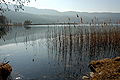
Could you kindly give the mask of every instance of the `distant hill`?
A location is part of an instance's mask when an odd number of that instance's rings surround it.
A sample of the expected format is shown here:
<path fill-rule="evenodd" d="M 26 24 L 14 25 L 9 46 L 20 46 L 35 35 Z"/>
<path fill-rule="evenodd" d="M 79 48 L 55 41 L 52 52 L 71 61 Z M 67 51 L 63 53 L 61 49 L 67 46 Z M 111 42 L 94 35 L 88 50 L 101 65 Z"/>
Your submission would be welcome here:
<path fill-rule="evenodd" d="M 21 12 L 33 14 L 42 15 L 60 15 L 61 13 L 55 10 L 49 9 L 39 9 L 32 7 L 24 7 L 24 11 L 21 11 Z"/>
<path fill-rule="evenodd" d="M 98 21 L 106 21 L 110 19 L 111 17 L 112 21 L 113 22 L 117 22 L 115 21 L 120 20 L 120 13 L 96 13 L 80 12 L 70 11 L 64 12 L 60 12 L 55 10 L 47 9 L 39 9 L 32 7 L 26 7 L 25 5 L 24 9 L 25 9 L 24 11 L 16 12 L 13 11 L 5 12 L 4 15 L 8 16 L 6 17 L 12 20 L 12 22 L 23 22 L 28 19 L 28 20 L 32 20 L 33 23 L 49 23 L 64 22 L 78 22 L 80 21 L 80 17 L 82 17 L 84 22 L 91 22 L 91 18 L 92 19 L 95 17 L 99 18 L 98 19 Z M 68 18 L 70 18 L 70 21 L 68 21 Z M 79 15 L 79 18 L 76 16 Z"/>

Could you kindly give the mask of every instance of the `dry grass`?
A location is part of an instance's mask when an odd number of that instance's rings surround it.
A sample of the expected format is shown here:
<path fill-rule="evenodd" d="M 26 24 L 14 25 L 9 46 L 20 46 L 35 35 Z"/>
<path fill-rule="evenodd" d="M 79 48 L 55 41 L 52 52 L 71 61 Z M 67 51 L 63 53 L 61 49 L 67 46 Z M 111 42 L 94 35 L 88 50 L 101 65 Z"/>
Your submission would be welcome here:
<path fill-rule="evenodd" d="M 95 73 L 94 74 L 90 79 L 91 80 L 120 80 L 120 57 L 116 57 L 118 58 L 106 59 L 96 61 L 92 61 L 90 64 L 90 66 L 91 70 Z"/>

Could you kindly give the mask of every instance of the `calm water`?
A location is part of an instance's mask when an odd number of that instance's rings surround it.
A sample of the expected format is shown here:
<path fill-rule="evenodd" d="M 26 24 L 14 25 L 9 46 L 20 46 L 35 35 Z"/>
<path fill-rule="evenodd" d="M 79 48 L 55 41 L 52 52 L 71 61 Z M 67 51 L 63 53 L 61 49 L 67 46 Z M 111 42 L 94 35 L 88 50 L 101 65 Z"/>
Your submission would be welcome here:
<path fill-rule="evenodd" d="M 76 80 L 80 80 L 81 77 L 90 71 L 88 67 L 90 61 L 99 59 L 108 58 L 119 56 L 120 56 L 120 30 L 119 26 L 96 27 L 92 27 L 86 26 L 88 27 L 82 26 L 84 27 L 74 26 L 69 26 L 65 25 L 67 26 L 30 26 L 33 28 L 25 28 L 21 26 L 17 27 L 12 27 L 9 29 L 3 31 L 5 32 L 1 32 L 0 41 L 0 62 L 4 62 L 9 61 L 13 68 L 13 73 L 12 71 L 11 78 L 14 80 Z"/>

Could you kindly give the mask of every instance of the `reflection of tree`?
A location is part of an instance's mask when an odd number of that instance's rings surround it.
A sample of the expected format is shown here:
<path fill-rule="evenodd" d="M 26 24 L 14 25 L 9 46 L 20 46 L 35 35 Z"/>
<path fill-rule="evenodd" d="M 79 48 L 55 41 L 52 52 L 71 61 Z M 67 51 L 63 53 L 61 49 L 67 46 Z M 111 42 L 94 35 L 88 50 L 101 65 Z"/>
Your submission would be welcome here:
<path fill-rule="evenodd" d="M 10 29 L 9 26 L 0 26 L 0 39 L 3 38 L 4 35 L 7 35 L 7 33 Z"/>
<path fill-rule="evenodd" d="M 119 56 L 120 38 L 119 31 L 120 31 L 119 27 L 108 27 L 104 28 L 100 27 L 97 28 L 93 27 L 86 28 L 73 26 L 68 26 L 70 27 L 65 26 L 63 27 L 55 27 L 54 30 L 48 31 L 48 38 L 49 54 L 53 53 L 57 55 L 54 55 L 59 64 L 62 64 L 60 65 L 64 66 L 64 70 L 65 74 L 68 74 L 67 77 L 75 77 L 85 74 L 87 71 L 88 73 L 88 65 L 91 60 L 99 59 L 109 57 L 114 57 Z M 70 80 L 74 80 L 76 79 L 72 79 Z"/>
<path fill-rule="evenodd" d="M 1 15 L 0 18 L 0 38 L 3 38 L 4 34 L 5 36 L 9 30 L 9 26 L 6 25 L 9 23 L 7 18 L 5 16 Z"/>

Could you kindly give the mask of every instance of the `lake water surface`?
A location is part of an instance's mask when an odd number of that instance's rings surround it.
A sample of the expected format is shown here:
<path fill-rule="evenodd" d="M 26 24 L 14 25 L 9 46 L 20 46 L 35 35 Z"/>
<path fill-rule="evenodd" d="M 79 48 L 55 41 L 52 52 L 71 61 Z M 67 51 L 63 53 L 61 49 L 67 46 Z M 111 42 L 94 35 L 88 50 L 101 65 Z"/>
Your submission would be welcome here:
<path fill-rule="evenodd" d="M 106 58 L 111 58 L 115 57 L 120 56 L 120 30 L 119 26 L 94 27 L 90 26 L 81 26 L 83 27 L 77 26 L 72 26 L 68 25 L 62 26 L 56 26 L 52 25 L 54 26 L 31 26 L 31 28 L 26 28 L 22 26 L 10 27 L 7 31 L 5 30 L 3 34 L 1 31 L 0 40 L 0 62 L 5 62 L 10 61 L 9 63 L 13 66 L 13 71 L 11 75 L 12 80 L 80 80 L 82 76 L 86 74 L 90 71 L 88 67 L 90 61 L 95 60 Z"/>

